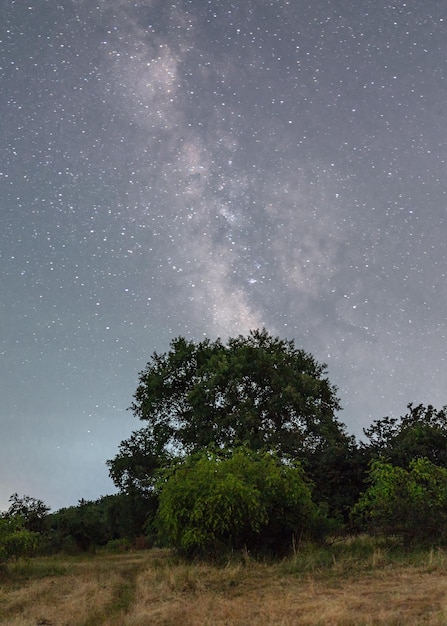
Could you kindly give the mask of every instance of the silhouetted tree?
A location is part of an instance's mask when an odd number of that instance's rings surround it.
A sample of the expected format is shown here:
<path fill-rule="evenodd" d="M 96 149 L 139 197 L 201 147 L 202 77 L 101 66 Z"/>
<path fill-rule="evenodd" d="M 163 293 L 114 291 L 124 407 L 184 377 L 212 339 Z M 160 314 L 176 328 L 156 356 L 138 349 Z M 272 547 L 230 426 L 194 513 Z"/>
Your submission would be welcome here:
<path fill-rule="evenodd" d="M 20 497 L 16 492 L 9 497 L 10 506 L 3 516 L 11 518 L 20 517 L 23 521 L 24 528 L 32 532 L 43 532 L 45 528 L 45 520 L 50 508 L 41 500 L 25 495 Z"/>
<path fill-rule="evenodd" d="M 366 454 L 370 460 L 381 457 L 388 460 L 394 465 L 408 467 L 412 459 L 425 457 L 438 466 L 447 467 L 447 406 L 438 411 L 431 405 L 425 406 L 421 404 L 415 406 L 411 403 L 407 406 L 408 412 L 405 416 L 398 418 L 385 417 L 376 421 L 368 428 L 364 432 L 368 440 L 363 447 Z"/>
<path fill-rule="evenodd" d="M 343 426 L 334 416 L 339 407 L 336 389 L 326 377 L 326 366 L 320 364 L 309 354 L 295 347 L 294 342 L 272 337 L 265 329 L 253 331 L 246 337 L 230 338 L 225 346 L 220 340 L 195 343 L 182 338 L 175 339 L 166 354 L 155 354 L 141 374 L 131 410 L 148 425 L 121 443 L 118 455 L 108 462 L 110 474 L 116 485 L 123 491 L 133 488 L 150 491 L 158 468 L 167 466 L 175 456 L 184 456 L 212 446 L 223 449 L 244 445 L 253 450 L 271 450 L 298 460 L 306 452 L 324 450 L 326 446 L 338 443 L 342 445 L 348 442 Z"/>

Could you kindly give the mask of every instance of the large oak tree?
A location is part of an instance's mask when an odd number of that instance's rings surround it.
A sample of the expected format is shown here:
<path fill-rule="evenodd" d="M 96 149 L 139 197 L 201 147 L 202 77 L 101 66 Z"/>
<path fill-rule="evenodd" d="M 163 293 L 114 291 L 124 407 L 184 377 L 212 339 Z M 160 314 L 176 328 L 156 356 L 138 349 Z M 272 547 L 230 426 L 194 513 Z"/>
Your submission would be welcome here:
<path fill-rule="evenodd" d="M 313 356 L 296 347 L 293 341 L 273 337 L 265 329 L 252 331 L 246 336 L 231 338 L 226 342 L 206 340 L 196 343 L 181 337 L 172 341 L 169 352 L 154 355 L 139 376 L 139 383 L 131 407 L 135 416 L 146 422 L 146 426 L 121 443 L 117 456 L 108 462 L 111 477 L 120 489 L 151 489 L 156 468 L 167 466 L 171 457 L 188 455 L 211 446 L 221 449 L 243 445 L 253 450 L 271 450 L 282 456 L 302 460 L 331 445 L 347 441 L 343 426 L 334 415 L 340 407 L 336 388 L 328 381 L 326 365 L 317 363 Z"/>

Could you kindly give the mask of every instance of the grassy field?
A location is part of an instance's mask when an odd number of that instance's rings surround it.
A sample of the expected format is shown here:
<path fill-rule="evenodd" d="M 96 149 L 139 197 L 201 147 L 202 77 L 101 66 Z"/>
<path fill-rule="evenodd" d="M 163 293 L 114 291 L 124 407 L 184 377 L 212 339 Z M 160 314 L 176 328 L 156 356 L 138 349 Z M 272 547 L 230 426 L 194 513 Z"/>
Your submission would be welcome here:
<path fill-rule="evenodd" d="M 407 553 L 365 538 L 349 542 L 339 542 L 328 548 L 301 547 L 294 556 L 277 563 L 262 563 L 247 556 L 220 566 L 201 563 L 185 563 L 166 551 L 157 550 L 130 552 L 115 555 L 103 553 L 80 557 L 44 557 L 13 563 L 0 573 L 0 625 L 11 626 L 149 626 L 157 625 L 208 626 L 327 625 L 337 626 L 388 625 L 416 625 L 445 626 L 447 622 L 447 552 L 436 550 Z"/>

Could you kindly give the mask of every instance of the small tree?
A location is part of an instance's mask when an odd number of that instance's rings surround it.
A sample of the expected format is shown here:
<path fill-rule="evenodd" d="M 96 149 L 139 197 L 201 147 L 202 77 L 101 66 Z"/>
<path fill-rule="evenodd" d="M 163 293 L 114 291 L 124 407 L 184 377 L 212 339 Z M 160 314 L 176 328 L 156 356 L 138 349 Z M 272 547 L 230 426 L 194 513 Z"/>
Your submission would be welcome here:
<path fill-rule="evenodd" d="M 316 506 L 312 501 L 310 486 L 300 465 L 283 463 L 275 454 L 240 448 L 232 452 L 216 453 L 208 450 L 188 458 L 182 463 L 167 472 L 165 477 L 160 483 L 160 504 L 156 519 L 159 537 L 168 544 L 188 554 L 215 555 L 226 551 L 246 548 L 256 551 L 283 552 L 291 547 L 293 540 L 313 533 L 321 516 Z"/>
<path fill-rule="evenodd" d="M 397 535 L 402 537 L 406 545 L 417 543 L 428 544 L 447 542 L 447 469 L 435 465 L 425 458 L 411 460 L 408 470 L 380 460 L 372 462 L 369 478 L 371 485 L 362 496 L 353 511 L 354 518 L 372 533 L 388 536 Z"/>
<path fill-rule="evenodd" d="M 21 498 L 17 493 L 13 493 L 9 499 L 10 505 L 7 511 L 4 515 L 6 517 L 13 518 L 20 517 L 23 521 L 24 528 L 32 532 L 43 532 L 45 529 L 45 519 L 47 516 L 50 509 L 42 500 L 25 495 Z"/>

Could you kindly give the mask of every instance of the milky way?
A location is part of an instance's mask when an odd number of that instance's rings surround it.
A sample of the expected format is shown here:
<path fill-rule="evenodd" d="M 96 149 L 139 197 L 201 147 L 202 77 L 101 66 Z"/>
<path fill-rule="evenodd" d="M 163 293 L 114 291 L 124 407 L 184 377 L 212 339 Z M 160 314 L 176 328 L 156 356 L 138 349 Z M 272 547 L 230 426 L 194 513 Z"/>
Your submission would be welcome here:
<path fill-rule="evenodd" d="M 287 338 L 328 364 L 330 381 L 337 385 L 344 410 L 339 417 L 357 437 L 373 419 L 405 413 L 408 401 L 446 405 L 445 383 L 447 238 L 446 221 L 446 10 L 438 0 L 391 3 L 382 0 L 230 1 L 10 0 L 0 8 L 1 133 L 0 178 L 0 247 L 2 275 L 0 509 L 14 491 L 43 499 L 54 509 L 114 491 L 104 462 L 139 424 L 128 411 L 139 373 L 155 350 L 164 351 L 178 334 L 194 340 L 230 337 L 264 325 L 272 334 Z"/>

